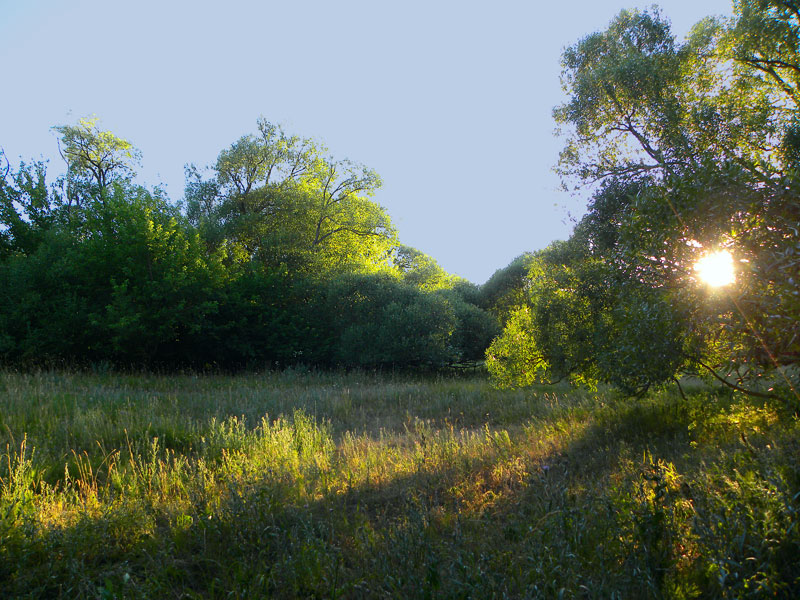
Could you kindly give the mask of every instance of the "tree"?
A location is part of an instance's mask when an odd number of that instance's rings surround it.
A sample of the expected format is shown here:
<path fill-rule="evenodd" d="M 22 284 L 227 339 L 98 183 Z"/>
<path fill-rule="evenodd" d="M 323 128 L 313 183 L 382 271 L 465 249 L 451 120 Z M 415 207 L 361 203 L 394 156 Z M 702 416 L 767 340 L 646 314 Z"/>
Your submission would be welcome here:
<path fill-rule="evenodd" d="M 403 281 L 426 291 L 450 288 L 455 284 L 455 278 L 447 273 L 435 260 L 418 249 L 401 244 L 394 250 L 393 263 L 401 274 Z"/>
<path fill-rule="evenodd" d="M 479 305 L 499 319 L 502 324 L 506 323 L 517 308 L 525 303 L 526 299 L 525 288 L 527 284 L 529 270 L 534 258 L 533 253 L 524 253 L 514 259 L 505 267 L 496 271 L 480 288 L 480 298 Z"/>
<path fill-rule="evenodd" d="M 502 333 L 492 341 L 486 352 L 486 364 L 488 371 L 496 385 L 503 388 L 514 388 L 530 386 L 549 379 L 548 364 L 537 347 L 535 337 L 535 330 L 529 307 L 519 307 L 511 313 Z"/>
<path fill-rule="evenodd" d="M 457 326 L 457 318 L 454 309 L 444 296 L 424 292 L 415 287 L 401 282 L 388 273 L 372 274 L 348 274 L 333 278 L 326 287 L 327 303 L 324 310 L 334 328 L 333 362 L 338 365 L 377 368 L 393 367 L 402 368 L 425 366 L 437 368 L 459 360 L 452 338 Z"/>
<path fill-rule="evenodd" d="M 67 197 L 69 205 L 81 206 L 89 198 L 102 201 L 111 183 L 127 180 L 135 175 L 133 167 L 140 159 L 140 153 L 127 141 L 99 128 L 99 117 L 81 118 L 76 125 L 63 125 L 52 128 L 61 135 L 59 146 L 60 152 L 67 165 Z"/>
<path fill-rule="evenodd" d="M 23 164 L 14 172 L 5 156 L 0 149 L 0 164 L 5 161 L 5 167 L 0 167 L 0 259 L 13 253 L 29 254 L 34 251 L 41 241 L 45 232 L 55 226 L 61 219 L 61 200 L 53 188 L 46 180 L 46 163 L 39 162 L 29 165 Z"/>
<path fill-rule="evenodd" d="M 562 81 L 570 99 L 553 112 L 568 137 L 559 163 L 564 182 L 597 188 L 588 215 L 574 233 L 588 242 L 588 253 L 608 270 L 612 289 L 631 289 L 631 298 L 647 298 L 646 307 L 672 306 L 686 342 L 679 351 L 696 364 L 726 365 L 740 375 L 796 364 L 800 358 L 799 304 L 796 299 L 798 196 L 798 58 L 800 15 L 796 2 L 780 0 L 743 0 L 735 4 L 736 17 L 728 23 L 706 19 L 695 26 L 684 43 L 675 42 L 667 22 L 656 10 L 620 13 L 606 31 L 590 35 L 564 52 Z M 694 277 L 693 266 L 701 251 L 721 247 L 732 249 L 740 269 L 737 283 L 727 293 L 710 295 Z M 624 322 L 624 315 L 612 313 L 611 324 Z M 635 303 L 625 314 L 638 314 Z M 675 360 L 676 369 L 688 365 Z"/>
<path fill-rule="evenodd" d="M 596 182 L 612 176 L 633 177 L 648 173 L 659 179 L 690 177 L 715 165 L 735 163 L 759 181 L 767 178 L 762 166 L 776 149 L 774 135 L 780 127 L 769 94 L 747 77 L 730 78 L 730 71 L 725 64 L 731 57 L 725 53 L 730 38 L 723 24 L 708 18 L 695 25 L 685 43 L 677 43 L 670 31 L 669 22 L 654 8 L 649 11 L 622 11 L 611 23 L 606 31 L 590 35 L 565 51 L 562 60 L 562 84 L 570 99 L 554 110 L 554 117 L 567 138 L 559 162 L 559 170 L 566 181 L 574 177 L 583 182 Z"/>
<path fill-rule="evenodd" d="M 503 387 L 516 387 L 539 383 L 551 383 L 565 380 L 593 385 L 599 382 L 611 383 L 629 394 L 641 394 L 654 385 L 669 381 L 685 363 L 685 321 L 664 291 L 628 278 L 600 256 L 594 255 L 586 237 L 574 235 L 568 242 L 556 242 L 532 258 L 524 289 L 525 301 L 512 311 L 502 334 L 492 342 L 486 353 L 489 370 L 496 382 Z"/>
<path fill-rule="evenodd" d="M 453 309 L 456 317 L 456 326 L 453 332 L 450 343 L 455 352 L 454 362 L 469 363 L 475 363 L 484 359 L 487 347 L 501 331 L 498 320 L 492 315 L 470 300 L 472 293 L 468 285 L 462 282 L 449 289 L 440 289 L 436 293 L 444 297 Z"/>
<path fill-rule="evenodd" d="M 800 106 L 800 51 L 797 40 L 800 39 L 800 4 L 795 0 L 737 0 L 735 3 L 737 18 L 724 40 L 727 45 L 727 51 L 743 68 L 743 74 L 749 76 L 760 75 L 763 86 L 776 88 L 777 93 L 791 100 L 795 107 Z"/>
<path fill-rule="evenodd" d="M 101 214 L 91 217 L 86 225 L 100 234 L 88 237 L 80 245 L 80 263 L 92 269 L 94 282 L 90 287 L 107 294 L 101 310 L 91 309 L 93 330 L 99 333 L 94 343 L 98 351 L 117 364 L 163 365 L 196 364 L 202 355 L 208 324 L 218 310 L 218 290 L 228 282 L 218 254 L 208 254 L 195 231 L 190 228 L 181 214 L 162 197 L 141 187 L 114 184 Z"/>
<path fill-rule="evenodd" d="M 87 121 L 58 129 L 70 170 L 65 187 L 47 184 L 45 164 L 23 165 L 16 171 L 5 161 L 0 184 L 0 361 L 18 364 L 82 364 L 104 362 L 123 367 L 262 367 L 303 363 L 322 367 L 438 368 L 479 359 L 497 329 L 495 320 L 477 306 L 478 288 L 445 273 L 432 259 L 413 249 L 400 250 L 386 212 L 370 199 L 380 180 L 374 172 L 358 164 L 332 159 L 311 141 L 291 137 L 261 119 L 258 134 L 242 138 L 220 154 L 209 179 L 190 166 L 185 215 L 161 193 L 132 183 L 127 143 Z M 407 257 L 402 270 L 392 262 Z"/>
<path fill-rule="evenodd" d="M 280 127 L 259 119 L 258 134 L 245 136 L 221 152 L 213 169 L 214 177 L 204 181 L 195 168 L 190 170 L 191 179 L 187 185 L 187 210 L 194 223 L 213 236 L 219 244 L 224 237 L 242 249 L 247 259 L 258 260 L 275 267 L 283 265 L 292 270 L 312 273 L 339 272 L 353 268 L 377 269 L 388 266 L 388 254 L 395 241 L 395 232 L 384 209 L 370 199 L 381 183 L 378 174 L 362 165 L 326 156 L 326 149 L 312 140 L 286 135 Z"/>

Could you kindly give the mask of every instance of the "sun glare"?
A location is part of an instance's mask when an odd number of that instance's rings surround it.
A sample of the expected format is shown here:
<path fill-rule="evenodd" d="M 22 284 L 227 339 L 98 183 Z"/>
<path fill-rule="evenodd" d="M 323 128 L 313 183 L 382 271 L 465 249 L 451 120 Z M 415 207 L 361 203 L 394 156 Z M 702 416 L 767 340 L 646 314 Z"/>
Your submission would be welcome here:
<path fill-rule="evenodd" d="M 735 280 L 735 276 L 733 258 L 730 252 L 726 251 L 720 251 L 714 253 L 705 255 L 695 263 L 694 269 L 699 279 L 703 281 L 710 286 L 715 287 L 723 286 L 731 283 Z"/>

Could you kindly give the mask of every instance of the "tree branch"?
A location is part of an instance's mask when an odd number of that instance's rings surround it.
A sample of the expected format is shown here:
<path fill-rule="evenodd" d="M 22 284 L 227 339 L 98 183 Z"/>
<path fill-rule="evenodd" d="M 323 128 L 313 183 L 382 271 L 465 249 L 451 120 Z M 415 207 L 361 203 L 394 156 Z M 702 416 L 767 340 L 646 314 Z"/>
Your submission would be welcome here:
<path fill-rule="evenodd" d="M 687 401 L 687 398 L 683 390 L 679 380 L 678 378 L 673 376 L 672 378 L 676 385 L 678 389 L 680 394 L 684 401 Z"/>
<path fill-rule="evenodd" d="M 762 398 L 771 399 L 775 398 L 774 394 L 770 394 L 747 389 L 737 385 L 727 380 L 716 372 L 713 368 L 705 364 L 695 357 L 689 357 L 712 374 L 711 375 L 725 385 L 737 391 L 739 391 L 751 396 Z"/>
<path fill-rule="evenodd" d="M 0 154 L 4 159 L 6 163 L 6 166 L 4 174 L 3 172 L 2 180 L 5 181 L 7 176 L 10 171 L 10 163 L 2 147 L 0 147 Z"/>

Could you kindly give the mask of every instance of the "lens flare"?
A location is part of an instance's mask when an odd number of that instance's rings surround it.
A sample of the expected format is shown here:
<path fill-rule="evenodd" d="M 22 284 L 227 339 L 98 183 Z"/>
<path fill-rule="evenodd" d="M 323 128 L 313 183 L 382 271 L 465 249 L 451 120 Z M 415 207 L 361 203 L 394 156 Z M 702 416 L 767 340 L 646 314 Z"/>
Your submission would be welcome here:
<path fill-rule="evenodd" d="M 710 254 L 707 254 L 696 262 L 694 266 L 695 272 L 700 279 L 710 286 L 715 287 L 724 286 L 734 282 L 735 278 L 734 263 L 731 253 L 727 251 L 721 251 Z"/>

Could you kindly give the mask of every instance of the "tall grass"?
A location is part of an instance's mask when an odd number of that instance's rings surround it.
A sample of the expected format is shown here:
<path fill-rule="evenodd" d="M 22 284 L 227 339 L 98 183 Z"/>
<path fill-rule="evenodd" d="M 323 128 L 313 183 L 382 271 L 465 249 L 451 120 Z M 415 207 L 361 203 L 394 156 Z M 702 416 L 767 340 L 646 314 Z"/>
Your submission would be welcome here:
<path fill-rule="evenodd" d="M 797 418 L 782 407 L 699 387 L 688 390 L 686 399 L 664 389 L 639 400 L 563 388 L 497 392 L 482 378 L 412 378 L 357 374 L 289 373 L 230 377 L 87 375 L 51 372 L 0 375 L 0 598 L 228 598 L 483 597 L 647 598 L 792 597 L 800 594 L 800 448 Z"/>

